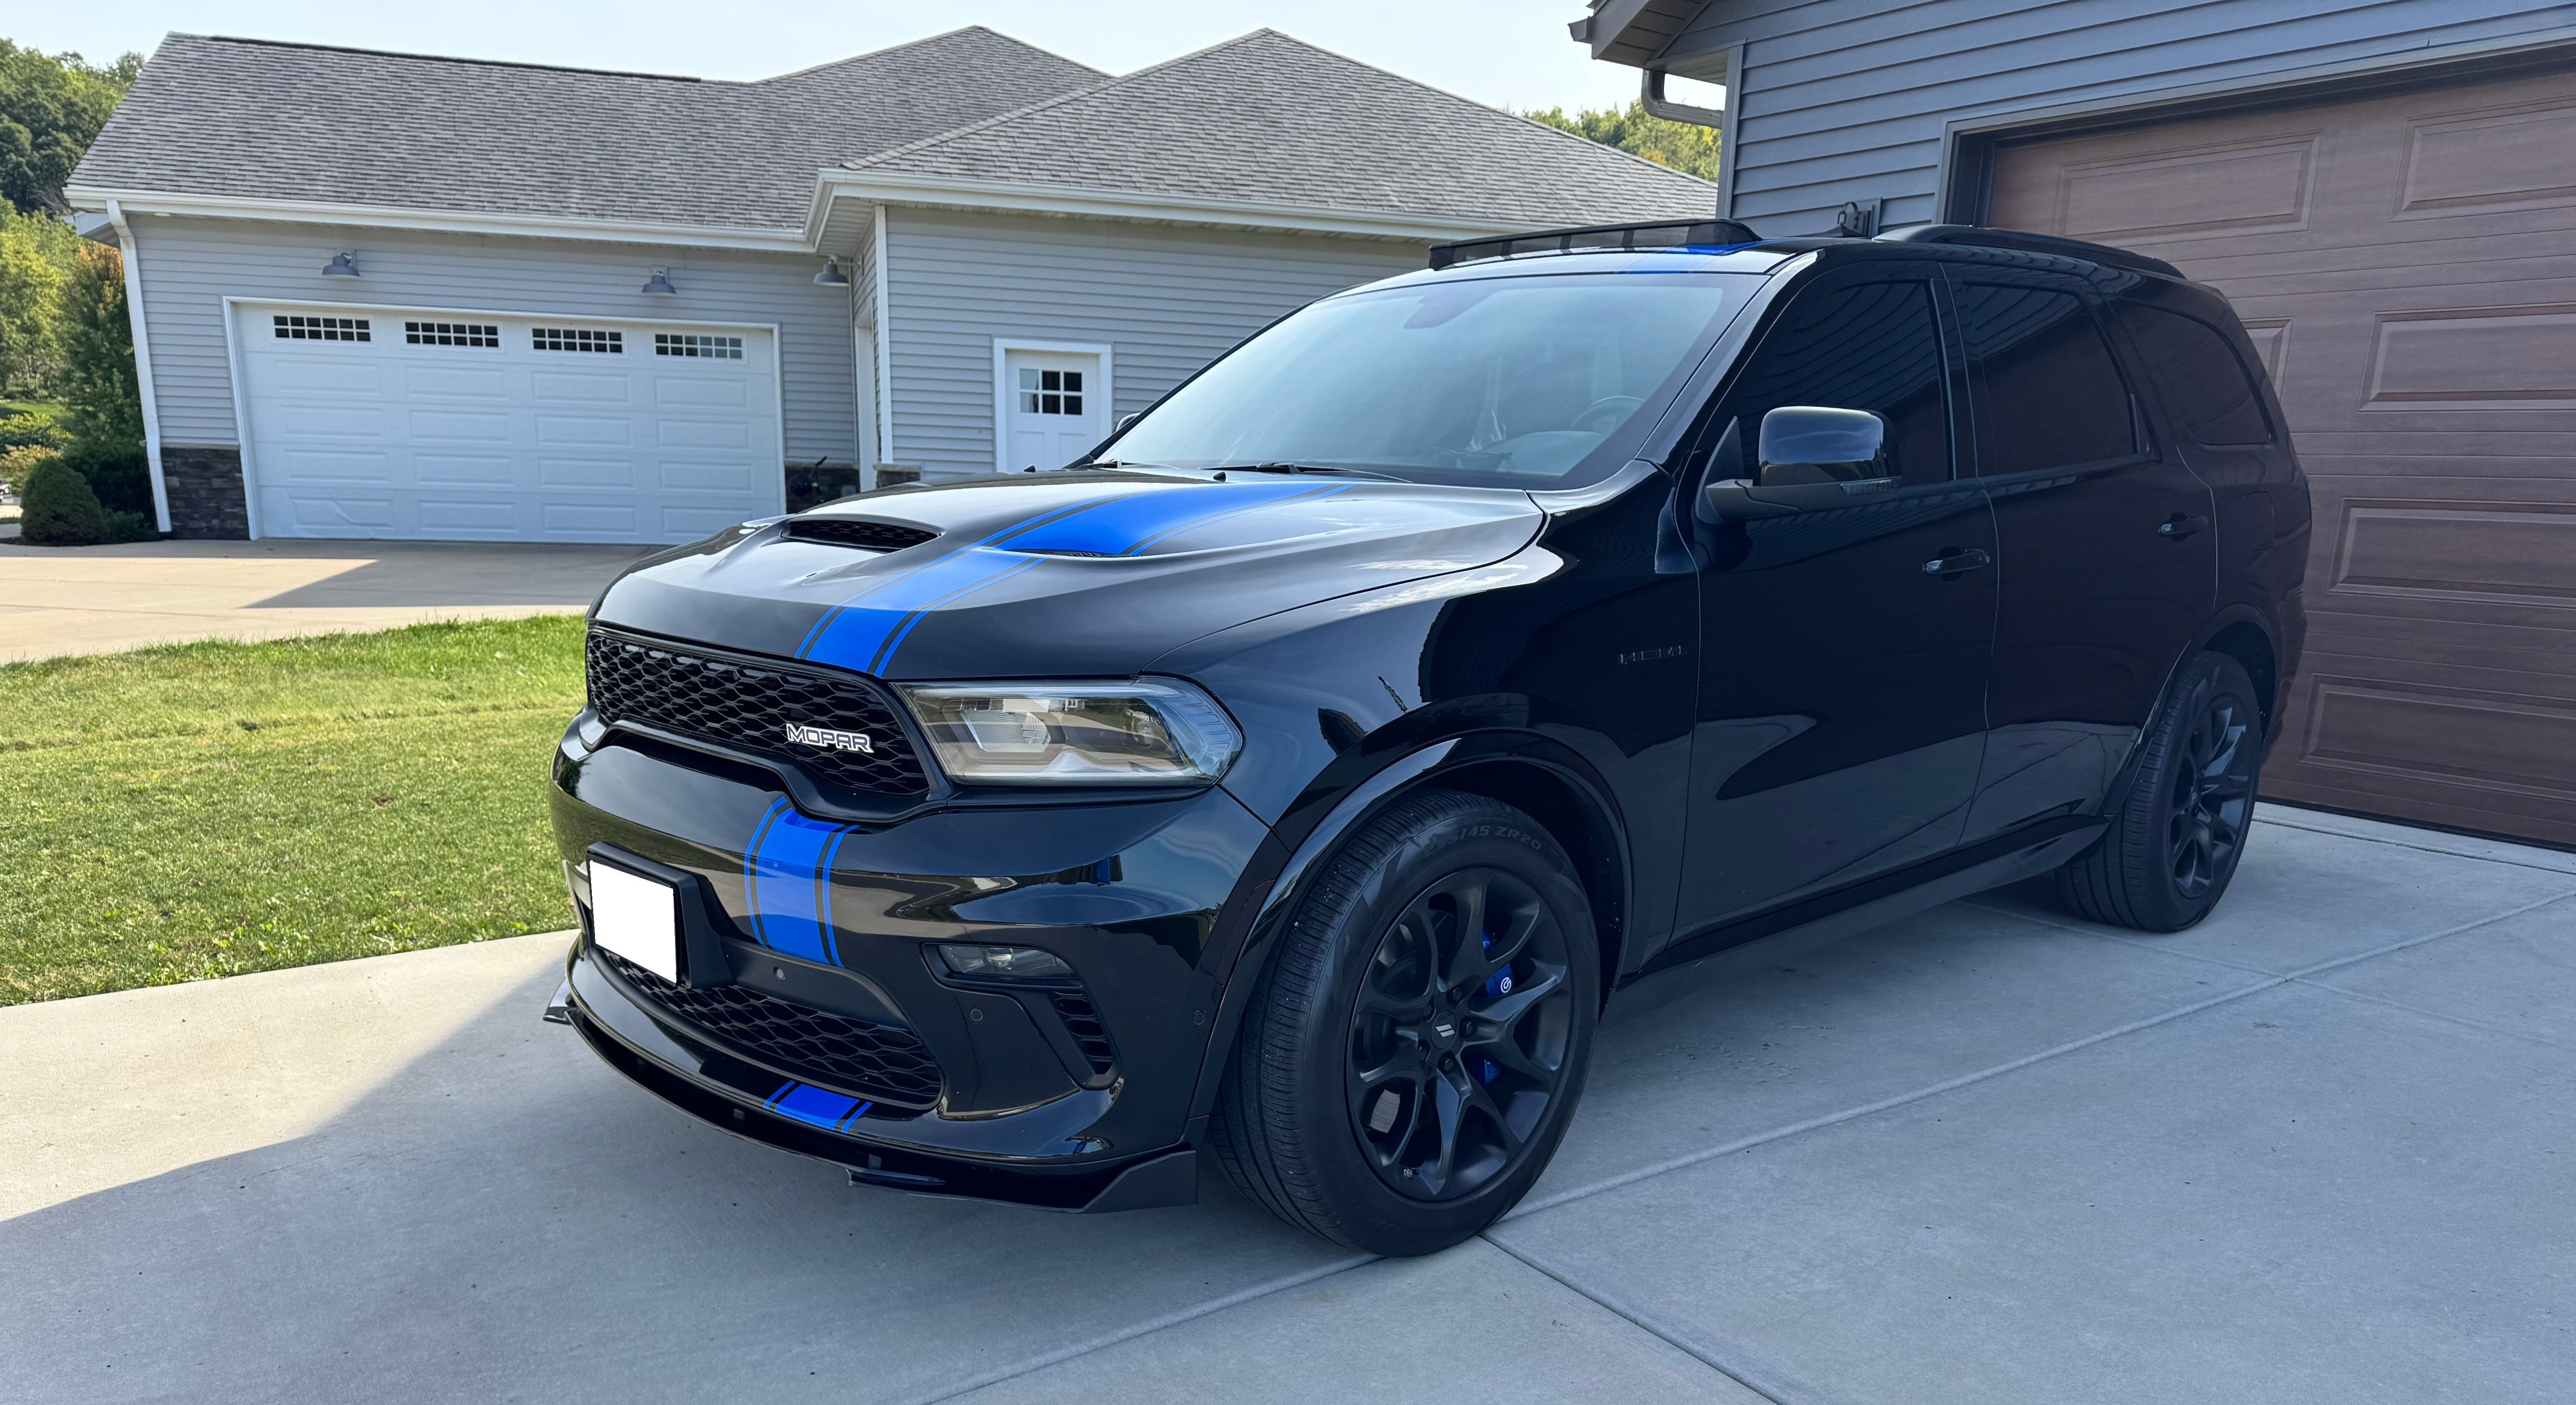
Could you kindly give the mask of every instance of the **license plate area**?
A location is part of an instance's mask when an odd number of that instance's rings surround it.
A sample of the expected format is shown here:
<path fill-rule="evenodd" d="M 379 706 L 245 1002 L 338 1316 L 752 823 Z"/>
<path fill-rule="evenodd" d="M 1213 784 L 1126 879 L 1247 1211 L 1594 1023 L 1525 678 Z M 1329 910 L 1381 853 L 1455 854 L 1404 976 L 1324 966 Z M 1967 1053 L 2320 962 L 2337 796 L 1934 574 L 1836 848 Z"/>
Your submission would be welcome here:
<path fill-rule="evenodd" d="M 678 888 L 671 883 L 615 865 L 594 855 L 589 866 L 593 943 L 676 985 L 681 979 L 681 927 Z"/>

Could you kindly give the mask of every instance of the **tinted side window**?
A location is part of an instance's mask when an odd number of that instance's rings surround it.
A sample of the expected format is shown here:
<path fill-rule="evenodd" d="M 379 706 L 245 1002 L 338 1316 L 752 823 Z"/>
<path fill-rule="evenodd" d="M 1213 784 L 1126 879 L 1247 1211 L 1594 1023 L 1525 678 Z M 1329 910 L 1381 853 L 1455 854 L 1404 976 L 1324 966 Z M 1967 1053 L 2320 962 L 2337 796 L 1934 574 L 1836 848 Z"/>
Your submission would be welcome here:
<path fill-rule="evenodd" d="M 2106 340 L 2082 299 L 2069 293 L 2010 286 L 1967 284 L 1958 289 L 1958 305 L 1971 356 L 1980 472 L 1991 475 L 2064 467 L 2125 457 L 2136 450 L 2135 423 L 2128 393 Z"/>
<path fill-rule="evenodd" d="M 2122 302 L 2118 312 L 2185 431 L 2201 443 L 2218 446 L 2268 445 L 2275 437 L 2255 380 L 2224 333 L 2196 318 L 2154 307 Z"/>
<path fill-rule="evenodd" d="M 1747 457 L 1757 441 L 1761 416 L 1779 405 L 1807 405 L 1874 411 L 1889 423 L 1888 447 L 1895 474 L 1908 483 L 1940 482 L 1950 478 L 1950 434 L 1941 346 L 1928 283 L 1904 281 L 1857 285 L 1802 293 L 1765 338 L 1727 400 L 1726 415 L 1736 420 Z"/>

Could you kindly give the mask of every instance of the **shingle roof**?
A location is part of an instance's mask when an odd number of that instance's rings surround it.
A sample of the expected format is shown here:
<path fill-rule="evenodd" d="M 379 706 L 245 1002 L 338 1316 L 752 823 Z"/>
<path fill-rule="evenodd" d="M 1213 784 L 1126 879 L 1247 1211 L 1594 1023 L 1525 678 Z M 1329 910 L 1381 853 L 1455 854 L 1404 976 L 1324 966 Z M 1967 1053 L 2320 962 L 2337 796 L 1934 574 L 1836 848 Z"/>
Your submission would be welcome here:
<path fill-rule="evenodd" d="M 801 227 L 812 199 L 815 172 L 858 154 L 886 149 L 1107 78 L 1100 72 L 978 26 L 760 82 L 740 83 L 404 55 L 180 34 L 168 36 L 76 171 L 72 185 L 423 209 L 774 229 Z"/>
<path fill-rule="evenodd" d="M 846 163 L 866 171 L 1526 222 L 1530 225 L 1573 225 L 1712 214 L 1716 187 L 1702 180 L 1357 62 L 1274 31 L 1263 30 L 1097 86 L 1076 90 L 972 126 Z"/>

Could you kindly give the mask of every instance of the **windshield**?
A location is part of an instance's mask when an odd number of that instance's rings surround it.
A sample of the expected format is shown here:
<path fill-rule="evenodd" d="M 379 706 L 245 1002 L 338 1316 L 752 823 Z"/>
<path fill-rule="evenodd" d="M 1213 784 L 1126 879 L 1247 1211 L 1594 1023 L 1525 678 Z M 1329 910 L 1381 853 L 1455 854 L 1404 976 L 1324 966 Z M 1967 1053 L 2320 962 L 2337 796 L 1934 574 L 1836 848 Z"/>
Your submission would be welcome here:
<path fill-rule="evenodd" d="M 1563 487 L 1592 450 L 1635 415 L 1662 400 L 1758 279 L 1743 275 L 1614 273 L 1519 276 L 1390 288 L 1323 300 L 1280 322 L 1189 382 L 1102 452 L 1109 459 L 1197 468 L 1288 464 L 1381 473 L 1418 481 L 1534 488 Z"/>

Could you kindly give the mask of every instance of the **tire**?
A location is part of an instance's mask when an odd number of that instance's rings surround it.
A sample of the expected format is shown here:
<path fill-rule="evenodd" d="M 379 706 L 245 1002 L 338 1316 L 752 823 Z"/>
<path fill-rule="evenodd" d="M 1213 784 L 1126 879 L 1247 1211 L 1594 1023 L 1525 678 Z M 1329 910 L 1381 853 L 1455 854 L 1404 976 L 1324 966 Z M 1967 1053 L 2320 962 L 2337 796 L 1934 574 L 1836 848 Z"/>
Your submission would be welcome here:
<path fill-rule="evenodd" d="M 1326 861 L 1264 967 L 1220 1091 L 1210 1137 L 1216 1157 L 1239 1190 L 1289 1223 L 1349 1248 L 1396 1256 L 1431 1253 L 1474 1236 L 1521 1199 L 1552 1157 L 1581 1091 L 1600 1003 L 1598 947 L 1583 889 L 1561 847 L 1525 813 L 1484 797 L 1434 790 L 1399 799 Z M 1472 954 L 1462 933 L 1478 932 Z"/>
<path fill-rule="evenodd" d="M 2186 664 L 2150 731 L 2125 789 L 2105 808 L 2112 822 L 2095 845 L 2057 871 L 2061 899 L 2077 914 L 2093 921 L 2157 933 L 2182 930 L 2204 919 L 2223 895 L 2244 852 L 2263 753 L 2263 726 L 2258 696 L 2244 668 L 2230 657 L 2205 651 Z"/>

